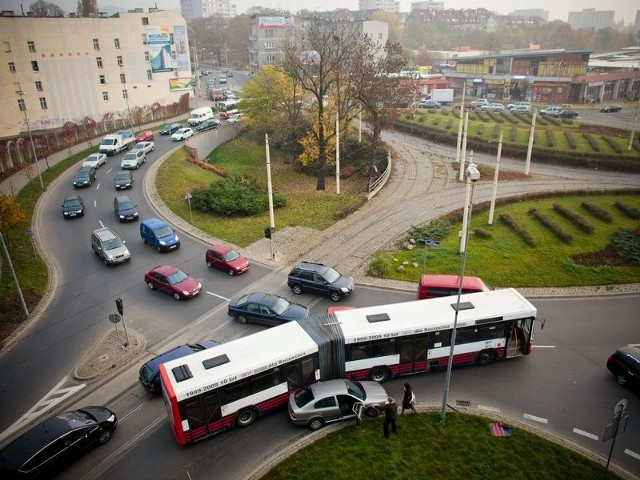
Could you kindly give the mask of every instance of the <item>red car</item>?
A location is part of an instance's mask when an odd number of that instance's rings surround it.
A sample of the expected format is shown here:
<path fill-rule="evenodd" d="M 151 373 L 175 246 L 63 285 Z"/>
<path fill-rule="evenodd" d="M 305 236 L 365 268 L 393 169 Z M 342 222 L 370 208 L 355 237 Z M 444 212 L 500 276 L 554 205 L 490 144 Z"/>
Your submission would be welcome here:
<path fill-rule="evenodd" d="M 246 258 L 241 256 L 237 251 L 229 247 L 221 245 L 215 245 L 208 248 L 205 258 L 208 267 L 212 268 L 216 268 L 229 273 L 229 275 L 237 275 L 247 271 L 249 268 L 249 262 Z"/>
<path fill-rule="evenodd" d="M 151 290 L 157 289 L 171 295 L 177 300 L 193 297 L 199 294 L 202 288 L 201 283 L 191 277 L 186 273 L 172 266 L 165 265 L 156 267 L 145 274 L 145 282 Z"/>
<path fill-rule="evenodd" d="M 135 141 L 138 142 L 149 141 L 153 141 L 154 137 L 154 132 L 152 131 L 144 131 L 140 133 L 135 137 Z"/>

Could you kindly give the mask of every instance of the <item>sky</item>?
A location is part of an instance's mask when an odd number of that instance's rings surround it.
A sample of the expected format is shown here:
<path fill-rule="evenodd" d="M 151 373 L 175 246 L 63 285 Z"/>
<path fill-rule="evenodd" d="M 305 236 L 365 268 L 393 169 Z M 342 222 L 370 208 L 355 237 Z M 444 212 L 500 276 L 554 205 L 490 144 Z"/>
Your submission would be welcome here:
<path fill-rule="evenodd" d="M 464 8 L 483 8 L 503 14 L 507 14 L 517 9 L 541 8 L 549 12 L 549 20 L 557 19 L 567 21 L 569 11 L 580 11 L 586 8 L 593 8 L 597 10 L 607 10 L 616 9 L 615 21 L 624 20 L 625 24 L 633 23 L 637 12 L 640 8 L 639 0 L 562 0 L 476 0 L 472 2 L 465 0 L 444 0 L 445 8 L 459 9 Z M 256 5 L 273 8 L 288 10 L 294 13 L 303 7 L 312 10 L 330 10 L 338 8 L 358 9 L 358 0 L 231 0 L 235 3 L 237 13 L 246 13 L 247 9 Z M 163 9 L 180 9 L 180 0 L 98 0 L 99 7 L 114 6 L 125 8 L 141 7 L 145 9 L 156 5 Z M 25 11 L 34 0 L 0 0 L 1 10 L 13 10 L 18 13 L 22 4 Z M 78 0 L 46 0 L 57 5 L 67 11 L 75 11 Z M 412 0 L 400 0 L 400 11 L 409 11 Z"/>

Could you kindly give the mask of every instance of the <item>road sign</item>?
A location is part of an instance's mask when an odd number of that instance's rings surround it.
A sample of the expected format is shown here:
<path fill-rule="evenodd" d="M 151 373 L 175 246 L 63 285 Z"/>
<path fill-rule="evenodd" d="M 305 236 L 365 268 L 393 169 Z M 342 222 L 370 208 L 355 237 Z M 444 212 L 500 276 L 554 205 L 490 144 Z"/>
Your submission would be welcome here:
<path fill-rule="evenodd" d="M 614 414 L 615 416 L 622 415 L 625 413 L 626 407 L 628 402 L 627 399 L 621 399 L 616 405 L 614 408 Z"/>
<path fill-rule="evenodd" d="M 112 323 L 116 324 L 120 322 L 121 320 L 121 316 L 118 314 L 109 314 L 109 321 Z"/>
<path fill-rule="evenodd" d="M 431 240 L 425 240 L 425 246 L 433 246 L 435 247 L 440 246 L 440 242 Z"/>

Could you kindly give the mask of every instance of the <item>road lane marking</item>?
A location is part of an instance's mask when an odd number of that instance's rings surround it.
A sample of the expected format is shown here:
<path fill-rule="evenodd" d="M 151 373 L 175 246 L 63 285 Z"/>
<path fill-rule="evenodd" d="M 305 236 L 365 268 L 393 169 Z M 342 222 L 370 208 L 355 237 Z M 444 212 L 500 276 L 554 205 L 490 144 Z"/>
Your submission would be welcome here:
<path fill-rule="evenodd" d="M 575 428 L 574 427 L 573 432 L 579 435 L 581 435 L 596 441 L 598 441 L 598 436 L 582 430 Z"/>
<path fill-rule="evenodd" d="M 492 412 L 500 412 L 500 410 L 499 408 L 481 405 L 478 405 L 477 409 Z"/>
<path fill-rule="evenodd" d="M 638 460 L 640 460 L 640 454 L 635 452 L 628 449 L 625 449 L 624 452 L 625 454 L 629 455 L 634 458 Z"/>
<path fill-rule="evenodd" d="M 229 298 L 227 298 L 208 291 L 206 291 L 206 293 L 212 296 L 219 298 L 223 300 L 228 301 L 231 299 Z"/>
<path fill-rule="evenodd" d="M 548 423 L 548 419 L 543 418 L 531 415 L 525 413 L 523 416 L 526 420 L 527 419 L 541 423 L 547 424 Z"/>
<path fill-rule="evenodd" d="M 556 348 L 556 346 L 554 345 L 535 345 L 534 343 L 533 348 Z"/>

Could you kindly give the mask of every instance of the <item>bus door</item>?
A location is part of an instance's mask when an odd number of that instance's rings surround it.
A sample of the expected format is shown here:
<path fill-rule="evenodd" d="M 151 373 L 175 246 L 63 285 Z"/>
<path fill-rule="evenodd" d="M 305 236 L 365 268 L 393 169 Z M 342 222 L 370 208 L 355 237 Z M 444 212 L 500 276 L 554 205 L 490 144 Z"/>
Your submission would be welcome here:
<path fill-rule="evenodd" d="M 509 333 L 507 337 L 506 354 L 506 358 L 514 357 L 523 355 L 527 355 L 531 353 L 532 344 L 531 340 L 533 331 L 533 318 L 528 318 L 524 319 L 519 319 L 512 322 L 509 328 Z"/>
<path fill-rule="evenodd" d="M 286 365 L 287 384 L 289 392 L 297 390 L 317 381 L 315 371 L 314 358 L 313 356 L 309 356 L 290 363 Z"/>
<path fill-rule="evenodd" d="M 218 398 L 217 392 L 213 391 L 205 394 L 200 395 L 184 401 L 184 411 L 183 420 L 187 420 L 189 427 L 189 431 L 185 433 L 189 437 L 188 442 L 192 442 L 217 431 L 222 428 L 221 420 L 222 416 L 220 404 Z"/>
<path fill-rule="evenodd" d="M 400 368 L 399 374 L 409 374 L 413 373 L 426 372 L 429 368 L 427 360 L 427 335 L 417 335 L 419 336 L 403 337 L 399 340 Z"/>

